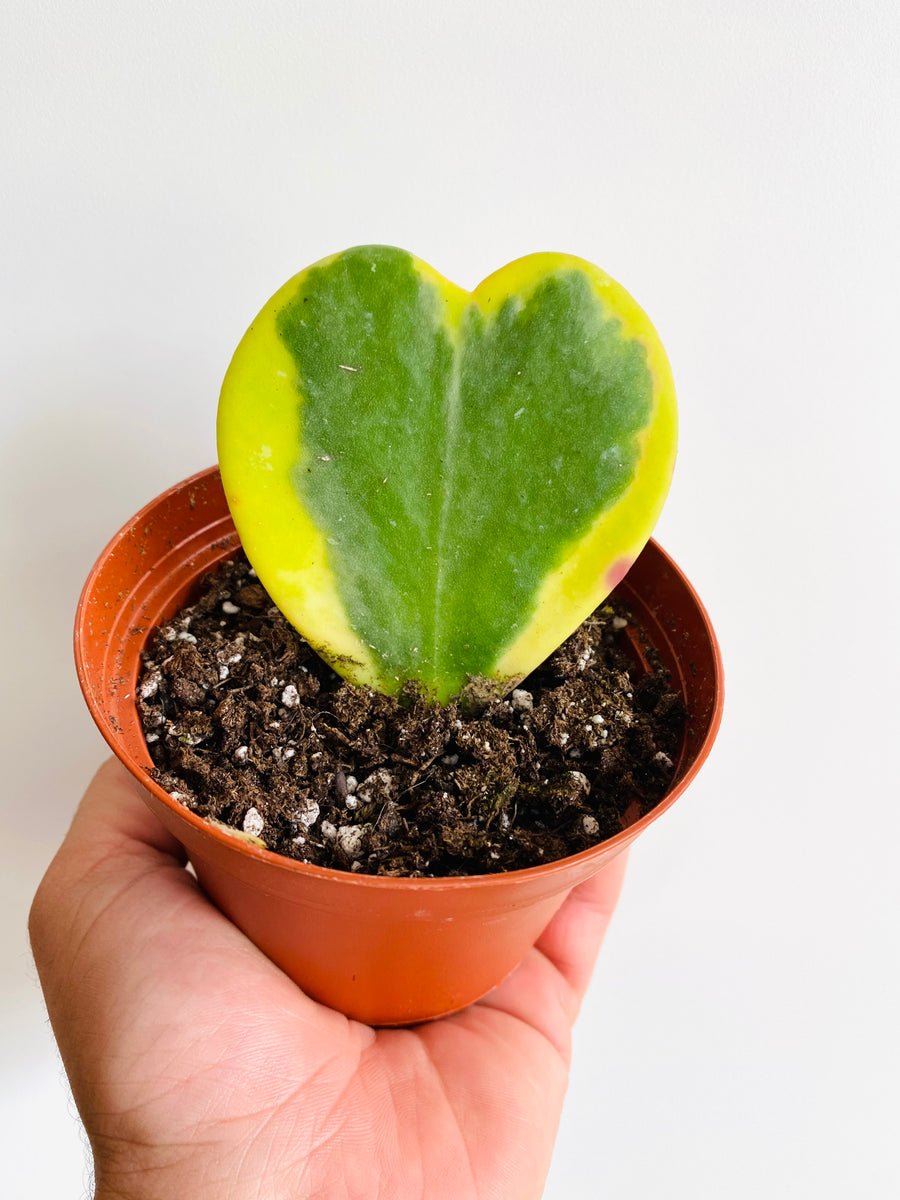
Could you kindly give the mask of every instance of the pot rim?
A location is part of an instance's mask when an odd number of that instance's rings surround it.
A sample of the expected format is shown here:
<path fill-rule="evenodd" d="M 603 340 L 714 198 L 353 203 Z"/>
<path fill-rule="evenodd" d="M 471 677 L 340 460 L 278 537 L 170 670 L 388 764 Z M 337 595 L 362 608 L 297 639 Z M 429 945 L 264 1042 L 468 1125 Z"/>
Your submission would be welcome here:
<path fill-rule="evenodd" d="M 715 700 L 705 735 L 685 773 L 653 808 L 619 833 L 580 852 L 545 864 L 504 872 L 474 875 L 422 877 L 366 875 L 297 861 L 244 840 L 238 831 L 229 833 L 179 803 L 147 774 L 149 768 L 137 761 L 120 740 L 96 698 L 83 647 L 89 602 L 97 579 L 110 556 L 135 528 L 168 500 L 186 488 L 202 486 L 219 472 L 217 464 L 176 483 L 147 503 L 117 531 L 100 553 L 82 588 L 76 609 L 74 633 L 74 656 L 79 685 L 93 719 L 110 748 L 137 781 L 179 818 L 222 845 L 280 870 L 362 888 L 405 889 L 412 891 L 438 891 L 476 886 L 484 888 L 504 887 L 514 880 L 549 879 L 584 864 L 619 853 L 678 799 L 697 775 L 710 752 L 720 725 L 724 706 L 723 665 L 720 647 L 708 614 L 693 585 L 653 537 L 648 541 L 679 579 L 699 613 L 711 646 L 716 684 Z"/>

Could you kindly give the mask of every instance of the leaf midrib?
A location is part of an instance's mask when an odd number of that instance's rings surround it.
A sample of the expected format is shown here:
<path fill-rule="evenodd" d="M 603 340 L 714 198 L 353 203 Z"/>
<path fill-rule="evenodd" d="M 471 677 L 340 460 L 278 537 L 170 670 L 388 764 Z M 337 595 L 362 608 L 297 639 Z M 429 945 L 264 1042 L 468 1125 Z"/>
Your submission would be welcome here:
<path fill-rule="evenodd" d="M 449 560 L 445 552 L 445 544 L 454 506 L 456 479 L 457 452 L 459 441 L 461 394 L 461 378 L 463 357 L 461 341 L 462 319 L 457 325 L 448 327 L 452 348 L 452 365 L 445 396 L 445 411 L 443 453 L 440 457 L 441 467 L 441 495 L 436 542 L 437 568 L 435 583 L 432 658 L 435 679 L 439 677 L 439 652 L 446 644 L 440 636 L 445 588 L 446 567 Z"/>

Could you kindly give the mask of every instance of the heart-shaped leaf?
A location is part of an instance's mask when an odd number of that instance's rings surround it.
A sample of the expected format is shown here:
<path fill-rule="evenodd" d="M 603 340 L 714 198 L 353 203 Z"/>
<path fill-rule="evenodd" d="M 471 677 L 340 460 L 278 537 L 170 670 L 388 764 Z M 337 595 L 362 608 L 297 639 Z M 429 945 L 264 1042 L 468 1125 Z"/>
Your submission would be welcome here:
<path fill-rule="evenodd" d="M 676 431 L 674 391 L 666 356 L 647 317 L 624 290 L 599 269 L 570 255 L 536 254 L 511 263 L 468 294 L 404 251 L 377 246 L 355 248 L 314 265 L 288 282 L 262 310 L 238 347 L 222 387 L 218 429 L 220 464 L 228 501 L 248 557 L 278 606 L 326 660 L 347 678 L 392 693 L 410 679 L 441 701 L 459 693 L 470 676 L 490 678 L 505 689 L 523 677 L 566 638 L 615 585 L 643 547 L 661 510 L 674 462 Z"/>

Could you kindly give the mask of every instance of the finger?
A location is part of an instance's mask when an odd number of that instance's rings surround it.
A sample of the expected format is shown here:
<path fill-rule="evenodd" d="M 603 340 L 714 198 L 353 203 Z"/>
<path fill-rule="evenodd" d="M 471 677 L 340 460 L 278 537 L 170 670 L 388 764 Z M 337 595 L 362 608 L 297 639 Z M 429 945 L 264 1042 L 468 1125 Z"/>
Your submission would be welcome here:
<path fill-rule="evenodd" d="M 597 956 L 622 888 L 627 855 L 622 853 L 596 875 L 572 891 L 540 937 L 530 953 L 504 983 L 486 996 L 480 1003 L 487 1008 L 502 1011 L 530 1024 L 554 1045 L 560 1055 L 567 1059 L 570 1051 L 571 1031 L 592 973 Z"/>
<path fill-rule="evenodd" d="M 576 1006 L 574 1016 L 590 981 L 598 953 L 621 893 L 627 861 L 627 853 L 622 853 L 592 878 L 574 889 L 536 943 L 536 949 L 548 959 L 566 982 L 571 991 Z"/>
<path fill-rule="evenodd" d="M 92 859 L 124 849 L 136 850 L 138 844 L 174 860 L 181 866 L 187 859 L 180 844 L 154 816 L 144 801 L 140 784 L 116 759 L 109 759 L 98 770 L 79 805 L 63 847 L 66 857 L 76 854 Z"/>
<path fill-rule="evenodd" d="M 29 925 L 38 970 L 64 970 L 83 948 L 84 938 L 100 915 L 112 906 L 117 896 L 126 897 L 132 888 L 143 894 L 150 888 L 157 906 L 162 898 L 167 904 L 194 891 L 192 879 L 182 869 L 186 858 L 180 844 L 168 834 L 140 799 L 137 785 L 127 771 L 113 759 L 101 766 L 82 798 L 67 835 L 45 875 L 33 902 Z"/>
<path fill-rule="evenodd" d="M 225 964 L 282 975 L 248 939 L 210 904 L 184 866 L 185 856 L 179 844 L 163 829 L 140 798 L 139 789 L 125 769 L 114 761 L 104 764 L 88 788 L 65 839 L 42 881 L 32 906 L 29 924 L 33 951 L 54 1029 L 66 1022 L 86 1025 L 89 1041 L 100 1028 L 100 1013 L 113 1019 L 116 1012 L 134 1002 L 139 1010 L 148 991 L 160 990 L 160 981 L 189 1008 L 210 991 L 210 977 L 203 975 L 202 986 L 194 986 L 212 958 L 224 955 L 222 976 L 231 974 Z"/>

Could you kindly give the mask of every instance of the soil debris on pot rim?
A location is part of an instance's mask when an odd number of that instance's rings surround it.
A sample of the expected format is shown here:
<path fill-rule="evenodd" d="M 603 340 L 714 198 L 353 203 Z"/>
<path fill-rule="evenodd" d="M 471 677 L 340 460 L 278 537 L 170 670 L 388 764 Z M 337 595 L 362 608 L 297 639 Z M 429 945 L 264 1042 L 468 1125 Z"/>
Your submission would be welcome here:
<path fill-rule="evenodd" d="M 411 690 L 392 698 L 345 682 L 325 664 L 277 609 L 243 557 L 207 576 L 199 601 L 153 632 L 145 653 L 136 696 L 157 783 L 201 817 L 225 824 L 288 857 L 326 867 L 392 876 L 447 876 L 495 873 L 556 861 L 613 836 L 651 809 L 667 793 L 687 716 L 655 653 L 644 638 L 643 655 L 651 669 L 639 665 L 625 633 L 635 627 L 628 611 L 613 595 L 544 663 L 504 699 L 489 701 L 477 711 L 431 704 Z"/>

